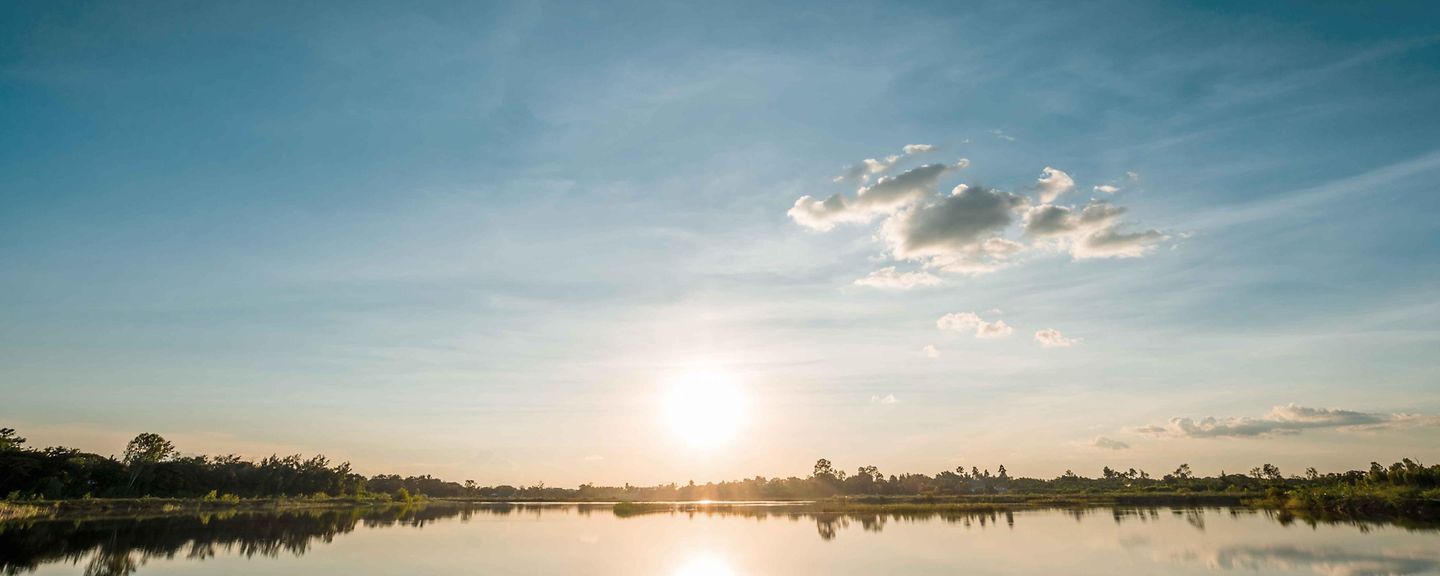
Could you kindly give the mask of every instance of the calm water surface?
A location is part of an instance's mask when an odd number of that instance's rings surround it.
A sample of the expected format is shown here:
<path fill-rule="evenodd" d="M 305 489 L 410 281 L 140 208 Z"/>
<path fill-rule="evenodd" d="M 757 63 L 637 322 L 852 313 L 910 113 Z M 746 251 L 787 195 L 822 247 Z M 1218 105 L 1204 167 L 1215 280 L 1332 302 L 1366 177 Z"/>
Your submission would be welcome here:
<path fill-rule="evenodd" d="M 7 574 L 292 574 L 403 575 L 430 574 L 636 574 L 676 575 L 828 574 L 873 576 L 879 574 L 1299 574 L 1336 576 L 1440 574 L 1440 531 L 1385 523 L 1312 523 L 1249 510 L 1161 508 L 1021 511 L 1010 514 L 922 514 L 812 515 L 759 506 L 728 512 L 666 513 L 619 517 L 606 505 L 498 505 L 455 507 L 433 505 L 423 509 L 381 509 L 0 524 L 0 572 Z"/>

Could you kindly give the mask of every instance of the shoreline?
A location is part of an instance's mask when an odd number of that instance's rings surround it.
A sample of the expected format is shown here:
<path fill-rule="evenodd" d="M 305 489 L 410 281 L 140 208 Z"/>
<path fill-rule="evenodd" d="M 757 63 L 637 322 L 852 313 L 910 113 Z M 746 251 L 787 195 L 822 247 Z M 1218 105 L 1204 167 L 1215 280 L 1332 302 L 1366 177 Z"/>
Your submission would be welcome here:
<path fill-rule="evenodd" d="M 906 496 L 854 496 L 807 500 L 704 500 L 682 501 L 444 498 L 417 498 L 408 502 L 382 498 L 268 498 L 221 500 L 202 498 L 158 498 L 74 499 L 28 502 L 0 502 L 0 522 L 10 521 L 140 517 L 196 514 L 334 510 L 383 507 L 584 505 L 609 506 L 618 517 L 671 512 L 676 513 L 762 511 L 817 514 L 880 513 L 902 514 L 1007 512 L 1043 509 L 1079 509 L 1145 507 L 1196 508 L 1235 508 L 1361 519 L 1389 518 L 1428 521 L 1440 521 L 1440 501 L 1428 499 L 1383 500 L 1372 498 L 1346 498 L 1327 501 L 1324 506 L 1305 505 L 1293 500 L 1278 500 L 1262 494 L 1204 493 L 1104 493 L 1100 494 L 1017 494 L 922 497 Z"/>

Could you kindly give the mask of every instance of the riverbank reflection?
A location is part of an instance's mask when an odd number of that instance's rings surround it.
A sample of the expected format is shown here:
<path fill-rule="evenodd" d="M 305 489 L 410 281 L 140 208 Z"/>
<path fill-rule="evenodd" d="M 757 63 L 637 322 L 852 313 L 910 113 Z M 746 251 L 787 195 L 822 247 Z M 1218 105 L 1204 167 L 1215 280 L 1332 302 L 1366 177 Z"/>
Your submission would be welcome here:
<path fill-rule="evenodd" d="M 1346 518 L 1308 518 L 1270 511 L 1226 508 L 1103 508 L 1012 511 L 990 510 L 904 510 L 824 513 L 801 505 L 653 504 L 621 513 L 609 504 L 468 504 L 439 502 L 427 505 L 64 520 L 31 520 L 0 523 L 0 573 L 12 575 L 70 566 L 89 576 L 120 576 L 142 572 L 155 561 L 197 563 L 208 560 L 300 558 L 348 538 L 423 547 L 465 546 L 450 552 L 459 556 L 486 552 L 480 561 L 501 564 L 501 573 L 523 573 L 530 555 L 558 554 L 581 568 L 598 559 L 610 563 L 592 572 L 671 574 L 677 576 L 729 576 L 755 573 L 736 566 L 773 565 L 788 561 L 791 550 L 849 555 L 880 543 L 904 543 L 933 558 L 919 568 L 939 566 L 957 554 L 950 548 L 968 546 L 975 562 L 1008 549 L 1027 557 L 1006 562 L 1042 562 L 1048 555 L 1089 554 L 1098 559 L 1125 557 L 1187 570 L 1354 575 L 1440 574 L 1440 534 L 1432 524 Z M 534 541 L 514 542 L 517 529 L 534 536 Z M 644 560 L 649 568 L 626 570 L 627 563 Z M 847 569 L 859 574 L 870 556 Z M 813 525 L 808 540 L 794 530 Z M 449 540 L 439 540 L 430 527 L 440 528 Z M 388 529 L 394 535 L 359 537 Z M 1370 532 L 1383 532 L 1387 540 L 1371 539 Z M 662 559 L 652 552 L 661 548 L 671 550 Z M 1013 532 L 1023 536 L 1018 540 L 1001 536 Z M 903 567 L 908 557 L 891 559 Z M 1298 525 L 1315 534 L 1290 530 Z M 482 520 L 475 531 L 464 526 Z"/>

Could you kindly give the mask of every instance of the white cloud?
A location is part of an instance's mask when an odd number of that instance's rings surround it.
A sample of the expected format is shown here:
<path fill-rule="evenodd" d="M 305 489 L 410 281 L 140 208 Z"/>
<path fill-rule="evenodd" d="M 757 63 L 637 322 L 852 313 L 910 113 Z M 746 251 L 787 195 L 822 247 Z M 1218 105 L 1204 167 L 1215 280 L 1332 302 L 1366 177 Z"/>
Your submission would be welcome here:
<path fill-rule="evenodd" d="M 862 278 L 855 280 L 854 284 L 862 286 L 885 289 L 907 290 L 919 286 L 933 286 L 941 284 L 943 280 L 939 277 L 925 271 L 905 272 L 898 272 L 895 267 L 891 266 L 874 271 Z"/>
<path fill-rule="evenodd" d="M 941 354 L 937 348 L 933 345 L 927 345 L 922 348 L 922 352 L 929 358 L 938 358 Z"/>
<path fill-rule="evenodd" d="M 969 161 L 963 159 L 954 165 L 940 164 L 923 165 L 895 176 L 883 176 L 872 185 L 859 187 L 854 199 L 838 193 L 822 201 L 809 195 L 800 197 L 787 213 L 798 224 L 815 230 L 826 231 L 841 223 L 861 223 L 868 222 L 877 216 L 894 212 L 907 206 L 912 205 L 935 193 L 940 177 L 946 173 L 967 166 Z"/>
<path fill-rule="evenodd" d="M 888 394 L 884 396 L 872 395 L 870 399 L 870 404 L 891 405 L 898 404 L 900 401 L 892 394 Z"/>
<path fill-rule="evenodd" d="M 976 337 L 983 339 L 998 339 L 1010 336 L 1013 332 L 1013 328 L 1008 325 L 1002 320 L 998 320 L 994 322 L 983 322 L 977 326 Z"/>
<path fill-rule="evenodd" d="M 950 313 L 937 320 L 937 327 L 942 330 L 965 332 L 973 331 L 977 339 L 997 339 L 1007 337 L 1013 333 L 1013 328 L 1000 320 L 989 323 L 973 312 Z"/>
<path fill-rule="evenodd" d="M 857 192 L 857 205 L 864 208 L 881 212 L 888 212 L 914 204 L 928 196 L 934 194 L 938 187 L 938 180 L 949 171 L 965 166 L 969 163 L 963 160 L 955 165 L 939 164 L 926 164 L 897 175 L 883 177 L 871 185 L 860 188 Z"/>
<path fill-rule="evenodd" d="M 1143 256 L 1153 250 L 1156 245 L 1168 239 L 1168 236 L 1156 230 L 1146 230 L 1132 233 L 1120 232 L 1110 227 L 1088 235 L 1072 246 L 1071 254 L 1076 260 L 1096 258 L 1134 258 Z"/>
<path fill-rule="evenodd" d="M 993 272 L 1009 265 L 1008 258 L 1024 250 L 1025 246 L 1017 242 L 996 236 L 987 239 L 981 243 L 963 248 L 948 254 L 938 254 L 925 259 L 926 265 L 945 272 L 969 275 L 977 275 Z"/>
<path fill-rule="evenodd" d="M 1125 442 L 1108 438 L 1103 436 L 1100 436 L 1095 438 L 1091 445 L 1094 447 L 1109 450 L 1121 450 L 1128 449 L 1130 446 Z"/>
<path fill-rule="evenodd" d="M 990 134 L 999 139 L 1010 141 L 1015 141 L 1015 138 L 1007 134 L 1003 131 L 998 129 L 993 129 L 989 131 Z"/>
<path fill-rule="evenodd" d="M 1070 207 L 1051 204 L 1043 204 L 1029 208 L 1024 215 L 1024 234 L 1035 237 L 1064 236 L 1072 240 L 1111 228 L 1118 223 L 1118 218 L 1126 212 L 1124 208 L 1102 201 L 1092 201 L 1077 213 Z"/>
<path fill-rule="evenodd" d="M 866 173 L 871 175 L 883 173 L 896 164 L 901 157 L 898 155 L 889 155 L 882 160 L 870 159 L 863 160 L 863 164 Z"/>
<path fill-rule="evenodd" d="M 1332 428 L 1344 431 L 1367 430 L 1411 426 L 1440 426 L 1440 417 L 1414 414 L 1384 414 L 1335 409 L 1305 407 L 1293 404 L 1277 406 L 1260 418 L 1242 417 L 1219 418 L 1209 417 L 1197 420 L 1189 418 L 1173 418 L 1164 425 L 1145 426 L 1135 431 L 1156 436 L 1200 438 L 1229 437 L 1256 437 L 1297 434 L 1306 429 Z"/>
<path fill-rule="evenodd" d="M 1113 185 L 1106 184 L 1093 186 L 1093 189 L 1095 192 L 1107 194 L 1115 194 L 1122 189 L 1118 187 Z"/>
<path fill-rule="evenodd" d="M 1060 331 L 1052 329 L 1046 329 L 1035 332 L 1033 340 L 1043 347 L 1047 348 L 1064 347 L 1069 347 L 1079 342 L 1079 339 L 1067 338 Z"/>
<path fill-rule="evenodd" d="M 1397 413 L 1391 414 L 1385 425 L 1393 427 L 1440 426 L 1440 416 L 1409 413 Z"/>
<path fill-rule="evenodd" d="M 1156 230 L 1146 230 L 1132 233 L 1119 231 L 1120 218 L 1128 210 L 1103 201 L 1093 200 L 1077 213 L 1073 208 L 1051 204 L 1043 204 L 1029 208 L 1023 218 L 1023 228 L 1025 236 L 1049 241 L 1069 253 L 1074 260 L 1098 258 L 1128 258 L 1142 256 L 1167 239 L 1167 235 Z"/>
<path fill-rule="evenodd" d="M 881 234 L 895 258 L 922 262 L 945 270 L 963 273 L 992 270 L 999 261 L 1022 250 L 1023 245 L 999 236 L 1015 219 L 1015 212 L 1028 204 L 1024 198 L 1015 194 L 986 188 L 961 185 L 955 188 L 950 195 L 930 204 L 899 212 L 882 226 Z"/>
<path fill-rule="evenodd" d="M 1023 231 L 1027 236 L 1038 237 L 1056 236 L 1073 232 L 1076 227 L 1076 218 L 1071 208 L 1052 204 L 1042 204 L 1028 209 L 1023 218 Z"/>
<path fill-rule="evenodd" d="M 820 231 L 827 231 L 833 228 L 836 224 L 845 223 L 862 223 L 867 221 L 873 216 L 855 211 L 847 211 L 848 202 L 842 195 L 836 194 L 824 200 L 819 200 L 808 195 L 800 197 L 787 213 L 796 223 L 807 228 Z"/>
<path fill-rule="evenodd" d="M 1060 196 L 1074 189 L 1075 183 L 1073 179 L 1068 173 L 1052 167 L 1047 166 L 1042 171 L 1041 176 L 1037 180 L 1036 188 L 1038 193 L 1039 200 L 1044 203 L 1051 203 Z"/>
<path fill-rule="evenodd" d="M 932 145 L 926 144 L 910 144 L 902 147 L 902 154 L 886 156 L 880 159 L 870 158 L 862 161 L 845 169 L 843 173 L 833 179 L 835 183 L 855 180 L 866 182 L 871 178 L 887 172 L 905 157 L 930 152 L 936 148 Z"/>
<path fill-rule="evenodd" d="M 942 330 L 963 331 L 974 329 L 979 324 L 984 321 L 978 315 L 972 312 L 946 314 L 937 320 L 937 327 Z"/>
<path fill-rule="evenodd" d="M 1127 230 L 1123 224 L 1124 208 L 1096 199 L 1081 207 L 1054 204 L 1055 199 L 1075 189 L 1075 182 L 1066 172 L 1047 166 L 1036 184 L 1041 202 L 1037 204 L 1016 193 L 962 183 L 955 184 L 947 194 L 940 194 L 942 179 L 969 165 L 965 158 L 951 164 L 926 164 L 895 174 L 881 174 L 895 164 L 899 157 L 891 156 L 881 160 L 870 159 L 856 167 L 864 176 L 852 194 L 838 193 L 823 199 L 808 195 L 798 198 L 787 213 L 798 225 L 817 231 L 828 231 L 841 224 L 867 224 L 880 220 L 874 237 L 885 246 L 890 261 L 918 263 L 923 271 L 903 273 L 882 269 L 855 282 L 859 285 L 890 288 L 902 288 L 939 283 L 938 273 L 975 275 L 989 273 L 1024 261 L 1020 256 L 1035 248 L 1069 254 L 1072 259 L 1133 258 L 1148 254 L 1170 237 L 1157 230 Z M 935 149 L 931 145 L 913 144 L 905 146 L 906 156 Z"/>
<path fill-rule="evenodd" d="M 890 155 L 880 159 L 869 158 L 849 167 L 841 174 L 835 177 L 832 181 L 837 183 L 851 180 L 868 181 L 872 176 L 883 174 L 896 164 L 903 157 L 899 155 Z"/>

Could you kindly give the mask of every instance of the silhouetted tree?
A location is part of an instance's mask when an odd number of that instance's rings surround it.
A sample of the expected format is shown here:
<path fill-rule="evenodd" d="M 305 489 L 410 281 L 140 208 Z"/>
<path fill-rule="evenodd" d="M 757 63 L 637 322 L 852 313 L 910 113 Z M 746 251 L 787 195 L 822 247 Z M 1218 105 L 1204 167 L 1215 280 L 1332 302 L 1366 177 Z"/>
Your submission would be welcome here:
<path fill-rule="evenodd" d="M 0 452 L 13 451 L 17 451 L 21 449 L 26 442 L 26 439 L 17 435 L 15 429 L 11 428 L 0 428 Z"/>
<path fill-rule="evenodd" d="M 173 444 L 157 434 L 151 433 L 143 433 L 138 435 L 128 443 L 124 456 L 124 462 L 130 469 L 129 481 L 127 485 L 127 490 L 132 489 L 139 476 L 148 467 L 176 455 L 176 450 Z"/>
<path fill-rule="evenodd" d="M 833 467 L 830 461 L 822 458 L 818 460 L 814 466 L 813 473 L 813 477 L 819 479 L 833 479 L 835 476 Z"/>

